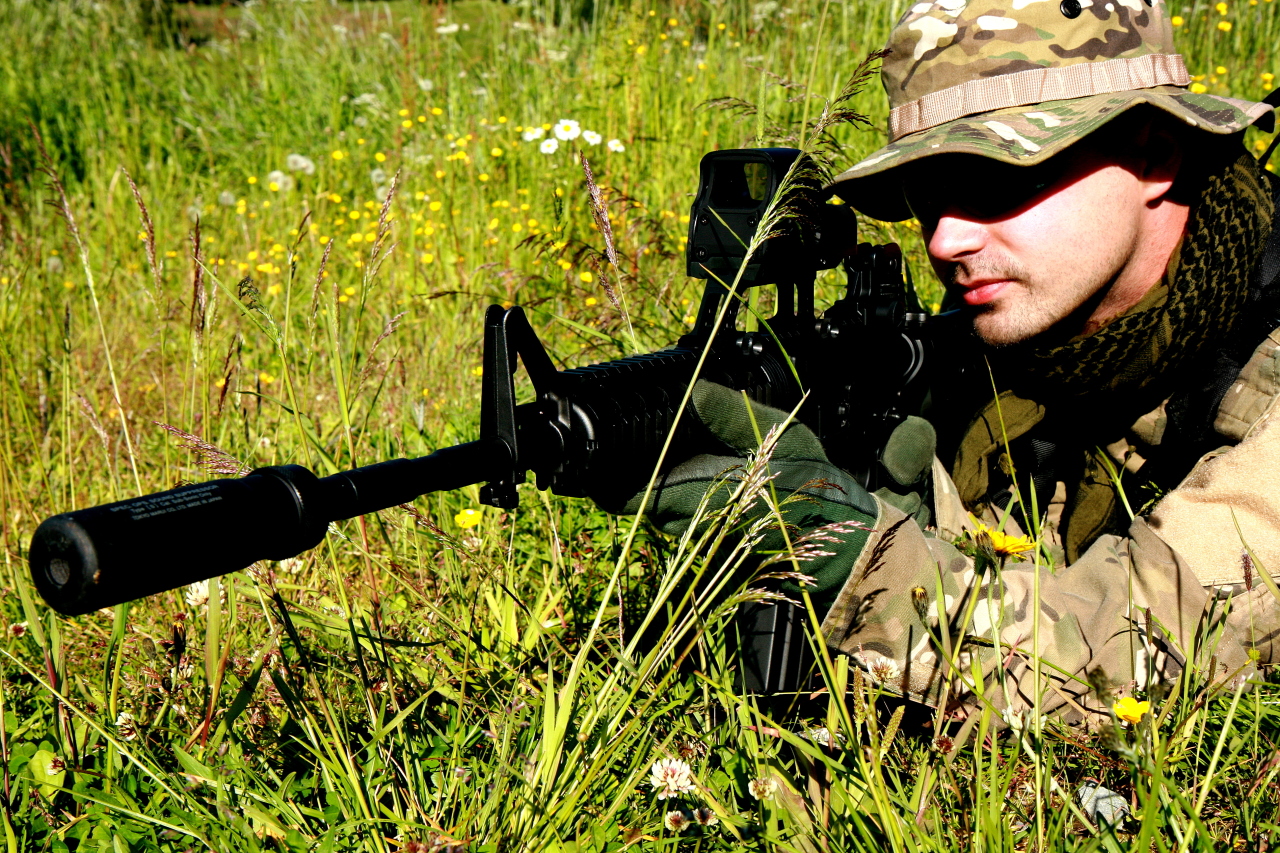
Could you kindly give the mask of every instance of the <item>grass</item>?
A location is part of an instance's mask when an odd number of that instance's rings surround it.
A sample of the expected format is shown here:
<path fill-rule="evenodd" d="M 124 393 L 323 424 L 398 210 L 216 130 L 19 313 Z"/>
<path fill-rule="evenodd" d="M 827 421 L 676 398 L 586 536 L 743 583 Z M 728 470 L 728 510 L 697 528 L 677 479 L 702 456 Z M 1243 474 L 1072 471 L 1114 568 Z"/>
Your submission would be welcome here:
<path fill-rule="evenodd" d="M 567 367 L 667 345 L 687 327 L 700 291 L 681 274 L 686 211 L 702 151 L 772 142 L 818 107 L 782 81 L 830 98 L 865 54 L 881 44 L 900 3 L 677 3 L 662 7 L 605 3 L 258 3 L 242 7 L 14 0 L 0 9 L 0 370 L 0 489 L 5 595 L 0 598 L 0 800 L 8 851 L 319 851 L 715 849 L 842 850 L 1264 850 L 1277 843 L 1278 691 L 1221 692 L 1194 670 L 1160 696 L 1140 725 L 1086 732 L 1043 719 L 1000 731 L 989 713 L 964 730 L 931 728 L 835 659 L 823 671 L 829 689 L 786 716 L 734 691 L 723 648 L 724 607 L 696 600 L 708 650 L 696 674 L 622 651 L 659 593 L 724 559 L 750 494 L 729 505 L 702 542 L 672 540 L 602 513 L 591 504 L 522 488 L 522 508 L 507 514 L 479 506 L 477 486 L 423 497 L 413 508 L 342 523 L 314 553 L 89 616 L 64 620 L 34 600 L 24 561 L 29 536 L 41 517 L 247 466 L 299 461 L 325 473 L 475 438 L 482 312 L 492 302 L 524 304 L 557 362 Z M 1259 98 L 1274 78 L 1280 4 L 1182 5 L 1179 36 L 1199 86 Z M 564 117 L 603 135 L 598 147 L 578 139 L 605 191 L 620 255 L 625 316 L 603 290 L 587 189 L 569 148 L 544 155 L 523 133 Z M 862 239 L 901 241 L 928 303 L 938 300 L 915 226 L 865 222 Z M 1134 816 L 1113 829 L 1087 821 L 1074 794 L 1087 781 L 1120 793 Z M 652 763 L 669 756 L 690 762 L 698 790 L 659 802 L 647 781 Z M 839 135 L 849 162 L 879 145 L 879 130 L 846 126 Z M 729 94 L 761 105 L 748 120 L 699 105 Z M 194 453 L 157 424 L 184 430 L 227 454 Z M 883 124 L 883 96 L 868 89 L 852 105 Z M 675 807 L 708 821 L 677 833 L 663 822 Z M 818 301 L 835 299 L 838 282 L 826 278 Z"/>

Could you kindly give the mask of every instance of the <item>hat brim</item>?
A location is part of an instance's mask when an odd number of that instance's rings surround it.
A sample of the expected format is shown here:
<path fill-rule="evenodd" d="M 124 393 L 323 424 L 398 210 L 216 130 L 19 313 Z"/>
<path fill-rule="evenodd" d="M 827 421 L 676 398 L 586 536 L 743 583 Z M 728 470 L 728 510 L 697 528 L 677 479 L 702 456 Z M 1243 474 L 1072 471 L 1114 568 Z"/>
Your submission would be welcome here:
<path fill-rule="evenodd" d="M 1128 110 L 1145 103 L 1185 120 L 1188 124 L 1214 134 L 1236 133 L 1266 117 L 1271 122 L 1272 107 L 1268 104 L 1193 92 L 1174 86 L 1162 86 L 1003 109 L 957 119 L 893 141 L 835 178 L 828 188 L 860 212 L 881 221 L 900 222 L 912 217 L 893 171 L 909 163 L 940 154 L 971 154 L 1028 167 L 1045 161 Z"/>

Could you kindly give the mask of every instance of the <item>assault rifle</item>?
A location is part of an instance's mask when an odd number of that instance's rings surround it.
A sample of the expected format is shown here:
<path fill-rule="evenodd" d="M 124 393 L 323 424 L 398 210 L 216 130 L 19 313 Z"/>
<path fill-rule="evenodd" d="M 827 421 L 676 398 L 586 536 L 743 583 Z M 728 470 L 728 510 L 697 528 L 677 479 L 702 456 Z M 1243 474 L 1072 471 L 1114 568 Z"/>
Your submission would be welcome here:
<path fill-rule="evenodd" d="M 668 462 L 687 459 L 699 425 L 694 414 L 676 415 L 700 360 L 701 377 L 745 392 L 759 402 L 790 411 L 810 392 L 797 417 L 813 429 L 834 461 L 873 490 L 879 476 L 879 452 L 895 425 L 921 407 L 926 352 L 925 316 L 904 277 L 897 245 L 856 245 L 856 218 L 848 207 L 827 203 L 815 181 L 788 181 L 787 215 L 739 273 L 753 235 L 800 151 L 774 148 L 717 151 L 701 159 L 699 191 L 691 208 L 687 250 L 687 275 L 707 280 L 693 329 L 669 349 L 558 371 L 520 307 L 489 306 L 485 319 L 479 439 L 417 458 L 392 460 L 320 478 L 301 465 L 264 466 L 240 478 L 215 480 L 50 517 L 35 532 L 28 557 L 34 581 L 43 598 L 60 613 L 78 615 L 247 567 L 258 560 L 286 560 L 320 544 L 330 523 L 410 502 L 424 494 L 482 482 L 481 502 L 508 510 L 518 505 L 517 487 L 532 471 L 538 487 L 563 496 L 624 497 L 644 488 L 674 427 Z M 745 686 L 768 694 L 797 689 L 807 645 L 797 608 L 763 603 L 740 610 Z M 728 286 L 737 276 L 740 287 L 776 285 L 776 310 L 759 331 L 737 331 L 742 298 Z M 844 263 L 849 290 L 819 318 L 814 317 L 815 273 Z M 518 356 L 532 382 L 535 400 L 517 405 L 514 378 Z"/>

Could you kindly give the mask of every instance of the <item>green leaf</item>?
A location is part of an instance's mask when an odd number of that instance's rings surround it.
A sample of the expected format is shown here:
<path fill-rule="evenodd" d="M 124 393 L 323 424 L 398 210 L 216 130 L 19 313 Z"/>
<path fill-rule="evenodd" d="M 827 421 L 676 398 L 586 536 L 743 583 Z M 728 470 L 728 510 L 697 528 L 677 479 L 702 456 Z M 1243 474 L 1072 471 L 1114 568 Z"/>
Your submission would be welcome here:
<path fill-rule="evenodd" d="M 52 798 L 63 785 L 66 775 L 65 763 L 54 753 L 44 748 L 36 752 L 27 765 L 27 771 L 34 781 L 40 785 L 40 794 L 46 798 Z"/>

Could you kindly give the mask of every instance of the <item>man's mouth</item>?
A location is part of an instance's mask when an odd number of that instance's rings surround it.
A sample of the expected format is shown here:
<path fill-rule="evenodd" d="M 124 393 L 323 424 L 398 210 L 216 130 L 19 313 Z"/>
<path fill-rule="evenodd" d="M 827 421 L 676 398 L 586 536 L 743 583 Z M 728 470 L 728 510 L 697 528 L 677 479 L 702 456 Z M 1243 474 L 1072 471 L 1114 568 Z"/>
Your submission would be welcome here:
<path fill-rule="evenodd" d="M 961 295 L 965 303 L 970 306 L 976 306 L 986 304 L 994 300 L 1012 281 L 1008 278 L 998 280 L 977 280 L 970 282 L 956 285 L 961 291 Z"/>

